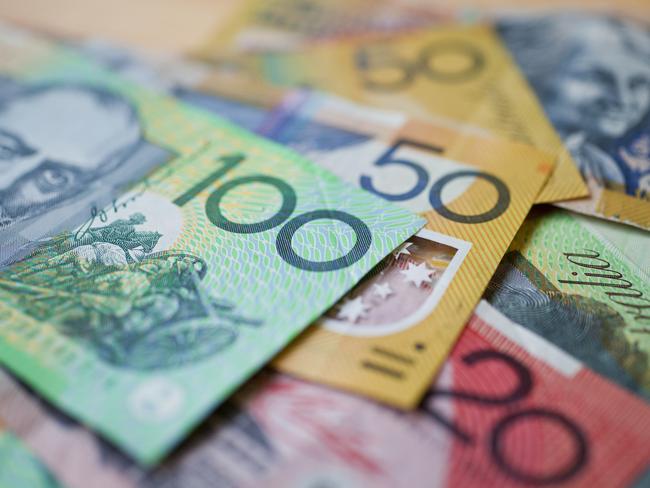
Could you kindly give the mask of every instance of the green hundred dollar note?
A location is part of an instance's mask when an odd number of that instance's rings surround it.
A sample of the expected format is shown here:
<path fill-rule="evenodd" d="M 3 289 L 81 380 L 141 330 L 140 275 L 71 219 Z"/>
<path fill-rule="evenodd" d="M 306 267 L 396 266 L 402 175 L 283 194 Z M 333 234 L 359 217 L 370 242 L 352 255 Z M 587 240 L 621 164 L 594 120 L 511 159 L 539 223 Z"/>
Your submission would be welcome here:
<path fill-rule="evenodd" d="M 561 211 L 545 211 L 539 210 L 526 221 L 517 235 L 488 288 L 487 299 L 505 315 L 557 345 L 597 372 L 646 399 L 650 399 L 650 278 L 647 266 L 647 251 L 650 247 L 650 235 L 631 229 L 627 236 L 619 229 L 614 230 L 607 224 Z"/>
<path fill-rule="evenodd" d="M 7 81 L 0 110 L 1 158 L 11 163 L 11 178 L 3 173 L 2 206 L 10 217 L 27 208 L 26 222 L 44 207 L 75 206 L 85 219 L 57 233 L 39 238 L 40 246 L 26 259 L 0 272 L 0 360 L 51 402 L 96 429 L 144 464 L 155 464 L 203 418 L 310 323 L 314 321 L 384 257 L 423 225 L 423 219 L 355 188 L 289 150 L 237 128 L 224 121 L 127 82 L 72 53 L 37 39 L 23 36 L 0 36 L 0 71 Z M 134 166 L 149 154 L 166 154 L 166 163 L 104 207 L 85 207 L 81 195 L 85 185 L 125 164 Z M 82 146 L 87 153 L 75 153 L 73 149 Z"/>

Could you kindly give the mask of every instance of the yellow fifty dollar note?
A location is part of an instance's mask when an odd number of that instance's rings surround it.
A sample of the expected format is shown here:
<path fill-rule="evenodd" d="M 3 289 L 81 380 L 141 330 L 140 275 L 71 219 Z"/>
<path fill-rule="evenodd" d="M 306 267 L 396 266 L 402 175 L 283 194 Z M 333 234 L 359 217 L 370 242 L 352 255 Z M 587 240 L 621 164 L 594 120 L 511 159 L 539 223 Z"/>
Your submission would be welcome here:
<path fill-rule="evenodd" d="M 456 10 L 447 6 L 411 5 L 409 1 L 397 0 L 241 0 L 237 5 L 237 11 L 228 21 L 218 27 L 209 42 L 212 45 L 239 52 L 245 51 L 254 52 L 283 51 L 300 49 L 309 44 L 320 43 L 336 39 L 367 38 L 426 27 L 444 22 L 448 22 L 457 17 Z"/>
<path fill-rule="evenodd" d="M 559 201 L 587 196 L 588 190 L 569 155 L 530 88 L 492 28 L 487 26 L 457 26 L 429 30 L 383 40 L 330 43 L 324 46 L 290 54 L 267 54 L 240 58 L 233 62 L 219 55 L 215 45 L 206 45 L 199 54 L 225 67 L 248 71 L 252 76 L 263 77 L 274 83 L 285 85 L 307 85 L 323 89 L 365 104 L 402 111 L 413 117 L 439 122 L 441 117 L 484 128 L 496 134 L 535 146 L 556 156 L 556 169 L 536 201 L 541 202 Z"/>
<path fill-rule="evenodd" d="M 421 214 L 428 222 L 425 229 L 409 240 L 370 272 L 351 292 L 277 358 L 274 364 L 281 370 L 312 380 L 332 384 L 401 408 L 415 407 L 449 352 L 552 169 L 553 157 L 526 145 L 408 119 L 399 113 L 370 109 L 339 98 L 314 93 L 290 96 L 284 107 L 275 111 L 275 120 L 267 124 L 265 135 L 294 149 L 348 181 L 370 192 Z"/>

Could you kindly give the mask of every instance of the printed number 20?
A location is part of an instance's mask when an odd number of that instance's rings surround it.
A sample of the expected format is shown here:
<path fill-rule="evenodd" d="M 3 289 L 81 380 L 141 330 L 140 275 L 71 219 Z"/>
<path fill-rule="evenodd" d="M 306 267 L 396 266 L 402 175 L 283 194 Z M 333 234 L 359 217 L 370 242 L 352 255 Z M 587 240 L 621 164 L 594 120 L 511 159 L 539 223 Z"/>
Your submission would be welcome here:
<path fill-rule="evenodd" d="M 589 454 L 589 446 L 587 438 L 582 429 L 561 412 L 551 409 L 538 407 L 528 408 L 524 407 L 514 411 L 510 409 L 502 418 L 493 424 L 490 434 L 489 453 L 498 468 L 519 482 L 531 485 L 541 485 L 556 484 L 569 481 L 586 466 Z M 480 368 L 485 362 L 498 361 L 513 372 L 517 382 L 511 391 L 495 395 L 487 395 L 467 390 L 450 390 L 434 388 L 425 395 L 422 406 L 422 412 L 428 415 L 441 424 L 466 445 L 476 444 L 476 437 L 469 433 L 447 418 L 433 406 L 432 399 L 439 397 L 452 397 L 457 402 L 473 403 L 482 408 L 490 408 L 515 404 L 524 400 L 530 395 L 534 387 L 533 376 L 528 367 L 512 356 L 499 351 L 488 349 L 479 349 L 464 355 L 462 361 L 466 366 Z M 549 423 L 564 431 L 573 441 L 575 451 L 570 461 L 554 471 L 544 473 L 531 471 L 530 467 L 516 466 L 513 460 L 508 458 L 509 451 L 506 447 L 506 438 L 508 431 L 517 425 L 526 422 L 535 422 L 538 426 L 542 422 Z"/>
<path fill-rule="evenodd" d="M 346 212 L 335 210 L 319 209 L 296 216 L 287 222 L 281 229 L 276 239 L 276 249 L 281 258 L 291 265 L 300 269 L 322 272 L 345 268 L 362 258 L 369 249 L 372 238 L 370 230 L 362 220 Z M 228 181 L 210 194 L 205 205 L 206 215 L 213 225 L 232 233 L 246 234 L 263 232 L 283 224 L 295 210 L 297 199 L 294 189 L 286 182 L 278 178 L 266 175 L 249 175 Z M 356 243 L 346 255 L 329 261 L 312 261 L 299 256 L 293 249 L 291 245 L 292 238 L 299 228 L 312 221 L 320 219 L 332 219 L 348 224 L 356 234 Z M 220 204 L 222 199 L 232 188 L 251 183 L 261 183 L 275 187 L 282 195 L 282 203 L 279 210 L 270 218 L 256 223 L 244 224 L 231 221 L 221 213 Z M 183 206 L 246 158 L 241 154 L 232 154 L 218 158 L 224 165 L 212 173 L 174 200 L 175 205 Z"/>
<path fill-rule="evenodd" d="M 433 183 L 429 193 L 429 201 L 434 210 L 447 219 L 460 223 L 469 224 L 475 224 L 489 221 L 498 217 L 506 211 L 510 202 L 510 192 L 504 182 L 496 176 L 483 172 L 472 170 L 462 170 L 447 174 Z M 446 207 L 442 201 L 442 192 L 445 186 L 452 181 L 462 177 L 474 177 L 483 179 L 494 186 L 498 194 L 496 203 L 491 209 L 479 214 L 469 215 L 459 214 Z M 421 149 L 436 153 L 443 153 L 441 148 L 403 139 L 400 139 L 380 157 L 373 165 L 381 168 L 390 165 L 401 166 L 408 168 L 416 174 L 416 182 L 412 188 L 405 192 L 397 194 L 384 193 L 376 189 L 370 176 L 364 175 L 360 176 L 360 187 L 389 201 L 405 201 L 416 197 L 424 191 L 429 182 L 429 173 L 420 165 L 412 161 L 393 157 L 400 147 L 409 145 Z"/>

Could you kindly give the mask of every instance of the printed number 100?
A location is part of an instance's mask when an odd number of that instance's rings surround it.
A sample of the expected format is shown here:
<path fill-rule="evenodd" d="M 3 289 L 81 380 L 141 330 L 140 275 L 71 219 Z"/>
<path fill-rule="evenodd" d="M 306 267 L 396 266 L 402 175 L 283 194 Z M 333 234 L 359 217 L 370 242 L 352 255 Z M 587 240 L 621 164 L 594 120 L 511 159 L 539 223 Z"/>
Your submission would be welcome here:
<path fill-rule="evenodd" d="M 362 220 L 348 213 L 336 210 L 318 209 L 295 216 L 285 223 L 294 211 L 297 203 L 297 195 L 291 186 L 280 178 L 258 174 L 235 178 L 225 183 L 211 193 L 205 204 L 205 213 L 212 224 L 219 228 L 232 233 L 247 234 L 263 232 L 284 224 L 276 237 L 276 249 L 281 258 L 290 265 L 303 270 L 320 272 L 337 270 L 350 266 L 364 256 L 370 247 L 372 239 L 371 231 Z M 292 247 L 291 242 L 294 235 L 305 224 L 320 219 L 338 220 L 350 226 L 356 234 L 356 242 L 350 251 L 344 256 L 327 261 L 312 261 L 299 256 Z M 282 198 L 282 204 L 275 214 L 267 219 L 253 223 L 241 223 L 233 222 L 223 215 L 220 204 L 225 195 L 231 190 L 239 186 L 255 183 L 269 185 L 278 190 Z M 217 160 L 224 164 L 173 201 L 175 204 L 182 207 L 197 195 L 245 160 L 245 155 L 237 153 L 222 156 Z"/>

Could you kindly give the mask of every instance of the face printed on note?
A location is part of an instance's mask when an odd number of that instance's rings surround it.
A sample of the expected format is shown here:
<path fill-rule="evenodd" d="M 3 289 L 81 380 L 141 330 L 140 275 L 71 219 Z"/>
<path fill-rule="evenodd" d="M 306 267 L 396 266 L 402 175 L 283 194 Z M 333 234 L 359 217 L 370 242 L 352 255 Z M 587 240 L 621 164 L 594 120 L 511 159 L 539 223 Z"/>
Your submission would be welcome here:
<path fill-rule="evenodd" d="M 526 18 L 501 22 L 499 32 L 538 95 L 548 116 L 560 134 L 585 179 L 597 186 L 639 198 L 647 198 L 648 164 L 647 152 L 637 148 L 647 137 L 650 111 L 650 32 L 642 25 L 605 16 L 566 15 Z"/>
<path fill-rule="evenodd" d="M 640 122 L 650 106 L 650 66 L 637 56 L 631 55 L 621 48 L 602 52 L 589 52 L 569 63 L 566 70 L 559 72 L 553 87 L 555 95 L 549 108 L 557 116 L 558 122 L 567 127 L 581 128 L 591 137 L 595 139 L 620 137 Z"/>
<path fill-rule="evenodd" d="M 5 100 L 0 96 L 0 216 L 0 227 L 8 226 L 14 222 L 39 214 L 45 209 L 59 204 L 78 195 L 93 181 L 124 163 L 140 142 L 141 132 L 136 112 L 126 100 L 105 90 L 81 85 L 50 84 L 26 89 Z"/>

